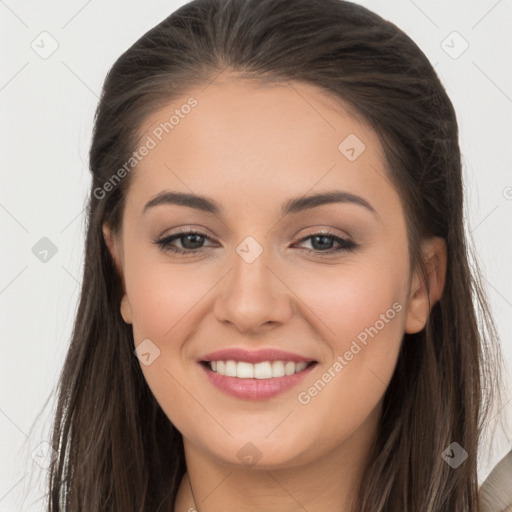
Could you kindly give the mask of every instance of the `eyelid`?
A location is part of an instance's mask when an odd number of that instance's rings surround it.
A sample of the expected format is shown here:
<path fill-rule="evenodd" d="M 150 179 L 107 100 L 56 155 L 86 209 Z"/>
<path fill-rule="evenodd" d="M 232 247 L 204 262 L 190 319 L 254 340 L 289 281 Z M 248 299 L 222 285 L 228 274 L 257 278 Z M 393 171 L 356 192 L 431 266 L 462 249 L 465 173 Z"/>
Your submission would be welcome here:
<path fill-rule="evenodd" d="M 162 239 L 171 236 L 184 233 L 184 234 L 193 233 L 201 234 L 208 237 L 215 238 L 215 237 L 209 229 L 203 226 L 199 225 L 186 224 L 175 229 L 166 229 L 158 238 Z"/>
<path fill-rule="evenodd" d="M 299 237 L 299 241 L 310 236 L 319 235 L 323 234 L 333 236 L 347 240 L 352 240 L 353 237 L 346 231 L 338 228 L 317 227 L 313 225 L 314 226 L 309 226 L 300 230 L 299 233 L 305 232 L 306 234 L 300 237 L 297 234 L 294 238 Z"/>
<path fill-rule="evenodd" d="M 296 243 L 301 242 L 311 237 L 321 235 L 327 235 L 339 238 L 348 241 L 352 241 L 352 237 L 349 233 L 345 231 L 341 233 L 334 232 L 331 228 L 323 228 L 312 226 L 302 229 L 299 233 L 304 230 L 308 232 L 299 237 L 299 235 L 294 235 L 293 238 L 296 239 Z M 168 234 L 160 235 L 156 240 L 162 240 L 182 234 L 184 235 L 189 234 L 197 234 L 210 239 L 215 239 L 215 238 L 208 229 L 202 226 L 186 225 L 177 229 L 176 231 L 172 231 Z M 167 233 L 167 229 L 164 233 Z"/>
<path fill-rule="evenodd" d="M 324 250 L 300 248 L 308 254 L 314 254 L 315 257 L 321 257 L 338 256 L 345 252 L 353 251 L 359 248 L 359 244 L 352 241 L 352 237 L 341 236 L 326 228 L 314 230 L 314 228 L 308 228 L 313 230 L 310 233 L 306 234 L 293 243 L 292 247 L 299 245 L 315 237 L 325 236 L 332 239 L 340 247 Z M 209 248 L 213 245 L 192 249 L 184 249 L 171 245 L 174 240 L 179 240 L 181 236 L 190 235 L 197 235 L 211 241 L 212 237 L 198 229 L 188 226 L 158 239 L 154 243 L 164 252 L 168 252 L 185 256 L 194 256 L 202 253 Z"/>

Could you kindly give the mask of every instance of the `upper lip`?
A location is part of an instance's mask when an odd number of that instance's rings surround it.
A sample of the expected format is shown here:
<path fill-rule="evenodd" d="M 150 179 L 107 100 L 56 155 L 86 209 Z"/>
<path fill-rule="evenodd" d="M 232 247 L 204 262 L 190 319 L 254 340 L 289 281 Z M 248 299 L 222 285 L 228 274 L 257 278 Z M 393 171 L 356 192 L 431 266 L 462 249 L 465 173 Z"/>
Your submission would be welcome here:
<path fill-rule="evenodd" d="M 231 360 L 249 362 L 254 364 L 266 361 L 281 361 L 304 362 L 311 362 L 316 360 L 293 353 L 275 349 L 250 350 L 238 348 L 230 348 L 212 352 L 205 355 L 200 358 L 200 361 L 224 361 Z"/>

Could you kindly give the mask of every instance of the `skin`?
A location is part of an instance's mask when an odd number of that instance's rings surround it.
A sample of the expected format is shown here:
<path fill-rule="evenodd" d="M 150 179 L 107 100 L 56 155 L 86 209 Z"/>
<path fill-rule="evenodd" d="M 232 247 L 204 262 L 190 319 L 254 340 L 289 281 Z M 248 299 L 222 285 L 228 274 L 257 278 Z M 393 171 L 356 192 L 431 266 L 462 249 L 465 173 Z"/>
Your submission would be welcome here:
<path fill-rule="evenodd" d="M 384 155 L 377 135 L 353 110 L 314 86 L 298 83 L 260 85 L 226 74 L 205 88 L 197 88 L 151 115 L 142 128 L 144 138 L 192 95 L 199 104 L 136 166 L 126 200 L 121 233 L 115 237 L 106 224 L 103 232 L 126 291 L 120 307 L 125 322 L 132 324 L 135 346 L 149 338 L 161 352 L 149 366 L 141 365 L 146 381 L 167 416 L 183 435 L 188 470 L 179 489 L 175 511 L 188 511 L 194 505 L 199 512 L 224 511 L 349 511 L 354 492 L 361 483 L 382 408 L 382 398 L 393 373 L 404 332 L 413 333 L 424 328 L 429 311 L 425 283 L 409 267 L 405 217 L 399 196 L 388 179 Z M 303 355 L 319 362 L 300 385 L 266 401 L 251 401 L 228 396 L 210 384 L 196 361 L 203 354 L 228 347 L 277 348 Z M 308 404 L 299 403 L 297 394 L 311 387 L 350 347 L 357 335 L 374 324 L 396 301 L 403 307 Z M 376 214 L 355 203 L 330 203 L 297 213 L 280 216 L 281 205 L 291 198 L 336 189 L 362 196 L 375 209 Z M 145 204 L 164 189 L 210 196 L 224 208 L 220 215 L 177 205 L 158 205 L 142 213 Z M 435 238 L 424 241 L 423 251 L 429 273 L 431 306 L 440 298 L 445 279 L 446 249 L 443 241 Z M 189 227 L 207 235 L 199 253 L 182 255 L 159 249 L 153 242 Z M 349 161 L 337 147 L 352 132 L 367 146 L 355 161 Z M 331 239 L 315 244 L 315 239 L 300 240 L 326 230 L 359 245 L 354 251 L 331 252 L 340 245 Z M 264 251 L 250 264 L 235 249 L 248 235 L 254 238 Z M 236 453 L 250 441 L 262 456 L 252 468 L 241 462 Z M 179 238 L 172 243 L 179 248 L 201 247 Z"/>

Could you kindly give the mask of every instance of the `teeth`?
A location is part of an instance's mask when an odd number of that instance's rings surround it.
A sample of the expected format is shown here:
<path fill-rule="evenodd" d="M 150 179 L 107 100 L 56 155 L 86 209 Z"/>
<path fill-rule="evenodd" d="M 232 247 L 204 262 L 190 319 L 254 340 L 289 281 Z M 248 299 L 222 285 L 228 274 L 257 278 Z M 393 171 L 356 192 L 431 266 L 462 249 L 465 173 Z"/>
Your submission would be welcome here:
<path fill-rule="evenodd" d="M 285 367 L 285 374 L 288 375 L 295 373 L 296 368 L 296 364 L 293 362 L 291 362 L 287 361 Z"/>
<path fill-rule="evenodd" d="M 259 379 L 268 379 L 273 377 L 272 372 L 272 363 L 268 362 L 263 362 L 255 364 L 254 367 L 254 378 Z"/>
<path fill-rule="evenodd" d="M 306 368 L 307 364 L 306 362 L 299 362 L 301 363 L 297 363 L 295 372 L 297 373 L 302 371 Z"/>
<path fill-rule="evenodd" d="M 275 361 L 273 362 L 272 363 L 272 377 L 281 377 L 285 375 L 285 367 L 282 361 Z"/>
<path fill-rule="evenodd" d="M 250 378 L 263 379 L 267 379 L 286 376 L 303 371 L 307 366 L 306 362 L 297 363 L 289 361 L 266 361 L 255 364 L 241 361 L 228 360 L 226 361 L 212 361 L 208 363 L 211 370 L 221 375 L 246 379 Z"/>
<path fill-rule="evenodd" d="M 236 376 L 239 378 L 254 378 L 254 365 L 250 363 L 246 362 L 238 362 L 237 365 L 236 372 Z"/>
<path fill-rule="evenodd" d="M 232 360 L 228 360 L 227 362 L 226 360 L 225 366 L 224 373 L 226 376 L 235 377 L 237 376 L 237 366 L 236 362 Z"/>

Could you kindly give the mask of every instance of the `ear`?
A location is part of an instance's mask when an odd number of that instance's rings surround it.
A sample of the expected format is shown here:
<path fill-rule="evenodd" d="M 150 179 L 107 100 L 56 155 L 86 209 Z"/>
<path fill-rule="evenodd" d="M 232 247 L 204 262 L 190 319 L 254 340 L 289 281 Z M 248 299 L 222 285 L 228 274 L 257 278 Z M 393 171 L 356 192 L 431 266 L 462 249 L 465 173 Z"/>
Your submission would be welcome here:
<path fill-rule="evenodd" d="M 121 243 L 118 237 L 113 232 L 106 222 L 104 223 L 102 228 L 104 239 L 112 258 L 122 284 L 123 294 L 120 307 L 121 315 L 126 323 L 132 323 L 132 314 L 131 309 L 126 292 L 125 282 L 123 269 Z"/>
<path fill-rule="evenodd" d="M 430 289 L 429 293 L 420 269 L 416 269 L 411 280 L 411 285 L 405 325 L 405 332 L 410 333 L 415 333 L 420 331 L 425 327 L 431 310 L 435 303 L 441 298 L 444 288 L 446 276 L 447 252 L 445 238 L 433 237 L 423 241 L 422 246 L 422 252 L 424 264 L 426 269 L 428 285 Z M 429 296 L 430 298 L 430 309 L 429 306 Z"/>

